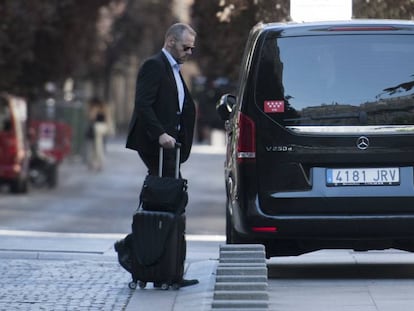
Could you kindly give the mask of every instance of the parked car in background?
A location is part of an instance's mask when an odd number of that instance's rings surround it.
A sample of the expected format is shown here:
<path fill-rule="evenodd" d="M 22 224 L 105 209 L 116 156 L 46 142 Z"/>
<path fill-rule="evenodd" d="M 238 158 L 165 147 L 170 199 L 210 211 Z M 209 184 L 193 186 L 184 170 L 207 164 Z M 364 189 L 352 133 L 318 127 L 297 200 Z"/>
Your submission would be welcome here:
<path fill-rule="evenodd" d="M 29 152 L 26 131 L 27 109 L 26 102 L 22 99 L 8 94 L 2 93 L 0 95 L 0 183 L 7 183 L 10 187 L 10 191 L 16 193 L 24 193 L 28 191 L 29 173 Z"/>
<path fill-rule="evenodd" d="M 267 256 L 295 255 L 327 248 L 346 248 L 362 250 L 395 248 L 414 251 L 414 23 L 410 21 L 356 20 L 343 22 L 269 24 L 260 24 L 251 31 L 244 54 L 237 95 L 224 94 L 217 107 L 218 112 L 226 122 L 227 150 L 225 165 L 227 243 L 261 243 L 265 245 Z"/>

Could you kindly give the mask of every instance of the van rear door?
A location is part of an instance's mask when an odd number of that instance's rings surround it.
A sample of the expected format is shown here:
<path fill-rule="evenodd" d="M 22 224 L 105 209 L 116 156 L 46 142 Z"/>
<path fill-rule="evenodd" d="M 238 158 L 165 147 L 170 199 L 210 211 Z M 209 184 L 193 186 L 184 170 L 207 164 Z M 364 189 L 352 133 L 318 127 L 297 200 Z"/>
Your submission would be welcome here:
<path fill-rule="evenodd" d="M 349 201 L 336 199 L 340 197 L 400 196 L 412 196 L 412 177 L 414 158 L 414 66 L 414 34 L 401 31 L 382 29 L 378 31 L 358 29 L 354 31 L 315 31 L 302 36 L 297 33 L 293 36 L 271 33 L 265 38 L 258 56 L 258 65 L 255 72 L 254 108 L 249 111 L 256 125 L 256 150 L 260 207 L 267 212 L 275 215 L 295 213 L 346 213 L 350 211 Z M 363 174 L 377 174 L 386 171 L 392 183 L 391 188 L 366 188 L 374 185 L 372 176 L 366 180 L 361 179 Z M 362 214 L 373 208 L 366 205 L 367 201 L 362 199 L 352 209 Z M 332 182 L 332 176 L 341 176 L 345 178 L 348 173 L 348 183 Z M 382 210 L 397 209 L 390 200 Z M 351 191 L 349 185 L 362 187 Z M 400 212 L 408 207 L 401 206 Z"/>

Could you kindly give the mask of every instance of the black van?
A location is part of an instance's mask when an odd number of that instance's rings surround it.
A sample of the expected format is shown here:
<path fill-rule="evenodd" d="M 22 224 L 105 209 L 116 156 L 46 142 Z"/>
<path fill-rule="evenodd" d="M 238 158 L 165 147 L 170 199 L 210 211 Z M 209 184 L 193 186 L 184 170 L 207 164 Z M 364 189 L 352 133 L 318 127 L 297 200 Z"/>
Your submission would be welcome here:
<path fill-rule="evenodd" d="M 225 181 L 227 196 L 227 243 L 263 243 L 266 247 L 267 256 L 297 255 L 324 248 L 346 248 L 361 250 L 395 248 L 414 251 L 414 21 L 356 20 L 345 22 L 260 24 L 251 31 L 242 63 L 237 96 L 228 94 L 223 96 L 217 106 L 218 113 L 226 121 L 227 153 L 225 164 Z"/>

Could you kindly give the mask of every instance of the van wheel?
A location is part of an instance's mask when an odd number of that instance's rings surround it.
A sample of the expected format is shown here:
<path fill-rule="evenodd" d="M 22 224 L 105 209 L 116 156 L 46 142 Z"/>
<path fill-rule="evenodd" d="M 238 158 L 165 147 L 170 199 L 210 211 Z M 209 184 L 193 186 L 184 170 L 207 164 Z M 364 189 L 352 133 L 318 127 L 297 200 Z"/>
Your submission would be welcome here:
<path fill-rule="evenodd" d="M 227 206 L 226 209 L 226 244 L 232 244 L 232 238 L 234 229 L 232 227 L 231 217 Z"/>
<path fill-rule="evenodd" d="M 244 238 L 243 238 L 235 231 L 233 227 L 232 222 L 231 216 L 229 210 L 228 204 L 227 202 L 226 213 L 226 244 L 235 244 L 244 243 L 246 242 Z"/>
<path fill-rule="evenodd" d="M 57 186 L 58 182 L 58 167 L 57 165 L 53 165 L 53 166 L 50 170 L 47 177 L 48 184 L 49 188 L 54 188 Z"/>
<path fill-rule="evenodd" d="M 18 180 L 14 180 L 10 185 L 10 192 L 15 193 L 27 193 L 28 191 L 28 180 L 26 179 L 16 179 Z"/>

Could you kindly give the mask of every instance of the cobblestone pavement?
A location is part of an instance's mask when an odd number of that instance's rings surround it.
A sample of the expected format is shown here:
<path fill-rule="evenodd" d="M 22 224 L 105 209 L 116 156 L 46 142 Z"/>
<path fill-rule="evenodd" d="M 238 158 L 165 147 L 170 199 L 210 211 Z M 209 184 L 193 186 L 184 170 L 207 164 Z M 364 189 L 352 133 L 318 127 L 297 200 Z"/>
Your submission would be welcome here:
<path fill-rule="evenodd" d="M 127 283 L 130 277 L 128 273 L 119 268 L 118 262 L 83 260 L 45 260 L 5 259 L 1 258 L 0 263 L 0 311 L 38 310 L 57 311 L 66 310 L 75 311 L 92 310 L 106 311 L 113 310 L 119 311 L 125 309 L 133 292 L 128 288 Z"/>

